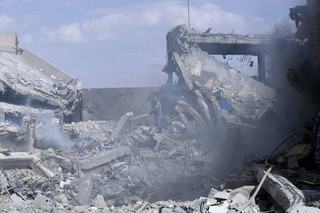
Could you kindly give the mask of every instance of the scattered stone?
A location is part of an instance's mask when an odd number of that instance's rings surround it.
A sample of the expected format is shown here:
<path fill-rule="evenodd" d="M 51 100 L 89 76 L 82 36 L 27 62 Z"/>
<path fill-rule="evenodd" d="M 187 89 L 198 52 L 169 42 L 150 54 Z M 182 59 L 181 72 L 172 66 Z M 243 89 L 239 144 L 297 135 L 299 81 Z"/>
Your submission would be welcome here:
<path fill-rule="evenodd" d="M 65 194 L 61 194 L 59 195 L 54 199 L 64 207 L 68 206 L 69 204 L 68 198 L 67 198 Z"/>
<path fill-rule="evenodd" d="M 103 209 L 107 208 L 106 204 L 102 195 L 97 195 L 93 202 L 93 205 L 99 209 Z"/>

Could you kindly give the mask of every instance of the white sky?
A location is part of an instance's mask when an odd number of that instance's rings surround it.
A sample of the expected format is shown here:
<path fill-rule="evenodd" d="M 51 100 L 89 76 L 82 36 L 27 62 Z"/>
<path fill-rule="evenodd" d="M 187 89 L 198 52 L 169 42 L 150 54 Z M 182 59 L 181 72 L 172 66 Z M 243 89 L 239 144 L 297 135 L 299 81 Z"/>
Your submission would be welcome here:
<path fill-rule="evenodd" d="M 187 0 L 90 0 L 0 0 L 0 32 L 17 32 L 19 36 L 20 46 L 25 47 L 69 73 L 83 82 L 83 87 L 158 86 L 165 83 L 166 75 L 160 71 L 166 62 L 166 33 L 172 28 L 179 24 L 187 24 Z M 212 27 L 212 32 L 222 32 L 227 33 L 232 32 L 246 34 L 271 32 L 275 25 L 292 28 L 293 24 L 289 19 L 288 15 L 290 7 L 305 4 L 305 0 L 190 0 L 191 8 L 191 26 L 200 31 L 205 31 L 208 27 Z"/>

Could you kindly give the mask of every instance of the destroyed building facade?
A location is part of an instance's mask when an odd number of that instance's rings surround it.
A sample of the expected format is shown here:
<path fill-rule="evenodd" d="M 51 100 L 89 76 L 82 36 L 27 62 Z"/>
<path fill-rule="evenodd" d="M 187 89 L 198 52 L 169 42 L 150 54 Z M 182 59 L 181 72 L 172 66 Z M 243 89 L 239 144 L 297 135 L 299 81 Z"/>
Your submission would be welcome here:
<path fill-rule="evenodd" d="M 289 133 L 280 128 L 283 121 L 305 103 L 303 118 L 310 117 L 318 105 L 312 105 L 308 98 L 283 114 L 283 120 L 273 118 L 284 112 L 277 100 L 293 92 L 273 82 L 280 70 L 288 85 L 303 94 L 309 92 L 311 87 L 306 83 L 311 77 L 297 68 L 297 63 L 312 67 L 315 72 L 320 64 L 317 58 L 320 33 L 315 23 L 319 23 L 319 3 L 314 0 L 308 0 L 308 6 L 291 10 L 291 16 L 306 9 L 311 19 L 298 20 L 310 25 L 310 32 L 305 35 L 280 39 L 262 35 L 249 35 L 200 33 L 181 25 L 170 30 L 167 35 L 167 50 L 168 60 L 163 70 L 168 76 L 168 83 L 160 88 L 123 88 L 81 89 L 81 82 L 24 48 L 19 47 L 16 33 L 0 34 L 0 108 L 1 112 L 0 133 L 0 171 L 1 211 L 8 212 L 18 211 L 23 212 L 284 212 L 319 212 L 319 176 L 305 166 L 312 151 L 310 143 L 310 130 L 302 129 L 291 134 L 281 143 L 271 136 L 278 128 L 281 132 L 280 137 Z M 258 77 L 254 79 L 211 56 L 216 54 L 227 55 L 256 55 L 258 59 Z M 145 115 L 151 111 L 149 100 L 156 97 L 161 99 L 163 111 L 163 131 L 153 131 L 154 121 L 151 115 Z M 293 60 L 285 64 L 278 63 L 290 53 L 290 57 L 303 51 L 308 63 Z M 282 143 L 278 146 L 263 147 L 266 142 L 272 144 Z M 266 57 L 271 56 L 272 66 L 267 66 Z M 299 141 L 291 145 L 284 144 L 291 139 Z M 276 152 L 282 144 L 288 145 L 280 152 Z M 318 85 L 312 81 L 311 86 Z"/>

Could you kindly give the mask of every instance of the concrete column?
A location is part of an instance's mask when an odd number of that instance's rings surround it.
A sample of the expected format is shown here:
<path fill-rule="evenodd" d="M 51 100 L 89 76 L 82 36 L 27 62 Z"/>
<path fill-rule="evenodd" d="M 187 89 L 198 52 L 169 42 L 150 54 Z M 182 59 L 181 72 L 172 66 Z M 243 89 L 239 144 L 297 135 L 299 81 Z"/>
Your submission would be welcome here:
<path fill-rule="evenodd" d="M 26 116 L 25 118 L 24 116 L 21 127 L 25 132 L 25 138 L 26 146 L 28 151 L 32 151 L 34 146 L 35 140 L 35 136 L 36 120 L 35 118 L 31 118 L 28 116 Z"/>
<path fill-rule="evenodd" d="M 259 55 L 258 56 L 258 80 L 261 82 L 262 81 L 266 78 L 265 63 L 265 55 L 263 54 Z"/>

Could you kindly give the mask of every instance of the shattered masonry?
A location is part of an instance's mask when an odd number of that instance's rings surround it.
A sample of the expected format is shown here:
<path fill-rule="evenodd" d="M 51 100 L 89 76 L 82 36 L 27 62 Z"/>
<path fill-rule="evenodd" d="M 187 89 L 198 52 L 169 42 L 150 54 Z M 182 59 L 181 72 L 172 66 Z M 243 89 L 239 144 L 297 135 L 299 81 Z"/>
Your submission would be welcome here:
<path fill-rule="evenodd" d="M 319 212 L 319 191 L 320 177 L 308 168 L 312 152 L 310 130 L 304 128 L 287 137 L 284 141 L 294 139 L 298 141 L 294 146 L 288 145 L 279 153 L 260 149 L 267 158 L 251 159 L 259 155 L 256 146 L 263 146 L 264 138 L 260 137 L 276 130 L 267 128 L 280 120 L 271 119 L 284 112 L 276 103 L 279 93 L 269 79 L 276 75 L 267 68 L 266 58 L 274 48 L 279 48 L 273 55 L 287 56 L 291 48 L 309 50 L 305 56 L 312 61 L 313 70 L 320 63 L 317 58 L 320 34 L 318 27 L 319 20 L 319 1 L 308 0 L 308 6 L 299 6 L 290 10 L 290 17 L 297 22 L 298 31 L 295 38 L 281 38 L 275 42 L 273 37 L 262 35 L 250 35 L 198 33 L 179 25 L 167 33 L 167 48 L 168 60 L 163 70 L 168 76 L 168 83 L 160 88 L 137 88 L 81 89 L 81 82 L 26 49 L 19 47 L 16 34 L 0 34 L 0 175 L 0 211 L 5 212 L 290 212 Z M 258 56 L 258 75 L 257 79 L 248 76 L 213 57 L 214 54 L 229 55 L 237 54 Z M 163 129 L 156 131 L 154 117 L 148 114 L 151 109 L 148 102 L 156 97 L 161 100 L 163 116 Z M 297 90 L 308 90 L 307 77 L 296 71 L 290 72 L 287 76 L 289 84 Z M 310 15 L 310 20 L 296 18 L 305 13 Z M 310 117 L 314 111 L 306 107 L 305 114 Z M 305 30 L 309 25 L 310 31 L 304 35 Z M 270 57 L 276 65 L 277 59 Z M 249 155 L 251 162 L 246 164 Z M 292 115 L 288 112 L 282 116 Z"/>

